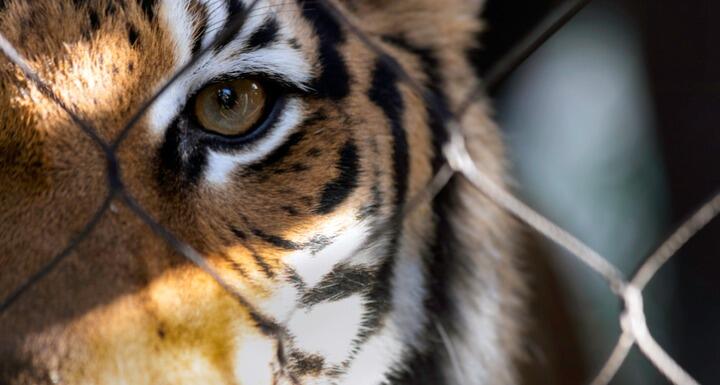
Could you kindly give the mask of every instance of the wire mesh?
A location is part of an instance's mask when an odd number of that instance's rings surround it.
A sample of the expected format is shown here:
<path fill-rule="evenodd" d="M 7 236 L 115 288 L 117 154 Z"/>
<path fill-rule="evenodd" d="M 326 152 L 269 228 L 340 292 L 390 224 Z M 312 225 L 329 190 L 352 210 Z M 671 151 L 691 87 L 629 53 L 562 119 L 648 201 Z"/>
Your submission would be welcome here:
<path fill-rule="evenodd" d="M 592 0 L 568 1 L 554 12 L 534 31 L 492 67 L 483 83 L 470 92 L 455 112 L 443 110 L 437 97 L 406 72 L 401 65 L 386 53 L 374 37 L 365 32 L 331 0 L 315 0 L 314 5 L 325 7 L 333 17 L 388 65 L 397 76 L 430 104 L 430 110 L 445 126 L 451 137 L 443 148 L 444 163 L 425 187 L 407 202 L 396 219 L 401 221 L 422 203 L 433 199 L 449 182 L 453 176 L 462 176 L 494 203 L 562 247 L 604 279 L 610 289 L 623 303 L 624 309 L 618 317 L 622 332 L 613 351 L 602 368 L 592 381 L 590 385 L 604 385 L 611 381 L 628 355 L 631 348 L 636 345 L 655 367 L 674 384 L 698 384 L 681 366 L 677 364 L 653 338 L 646 322 L 643 306 L 643 290 L 657 273 L 687 242 L 720 213 L 720 191 L 685 221 L 653 254 L 646 257 L 632 278 L 626 279 L 617 267 L 578 239 L 540 214 L 490 178 L 477 167 L 466 147 L 460 122 L 470 106 L 491 91 L 549 38 Z M 73 111 L 38 74 L 18 52 L 0 31 L 0 51 L 48 98 L 65 111 L 71 119 L 102 151 L 106 159 L 108 192 L 103 202 L 84 227 L 63 250 L 18 286 L 0 302 L 0 315 L 6 311 L 34 285 L 51 273 L 92 231 L 115 202 L 121 202 L 178 253 L 204 271 L 248 309 L 256 320 L 266 325 L 272 324 L 239 291 L 234 288 L 193 248 L 179 239 L 152 217 L 125 188 L 118 159 L 115 152 L 152 104 L 199 60 L 215 47 L 233 37 L 251 15 L 260 0 L 253 0 L 244 11 L 227 24 L 214 40 L 176 73 L 135 113 L 117 136 L 110 143 L 103 140 L 92 125 Z M 285 337 L 280 327 L 269 330 L 281 347 Z"/>

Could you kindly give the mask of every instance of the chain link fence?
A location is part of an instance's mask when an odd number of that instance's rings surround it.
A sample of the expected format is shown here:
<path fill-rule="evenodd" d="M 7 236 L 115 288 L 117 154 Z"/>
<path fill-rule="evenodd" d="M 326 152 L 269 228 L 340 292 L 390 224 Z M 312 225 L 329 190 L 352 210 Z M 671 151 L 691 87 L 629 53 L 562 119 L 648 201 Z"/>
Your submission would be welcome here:
<path fill-rule="evenodd" d="M 401 212 L 399 221 L 422 203 L 434 198 L 456 174 L 465 178 L 490 200 L 554 242 L 566 249 L 576 258 L 604 279 L 612 293 L 623 303 L 624 309 L 618 317 L 622 332 L 609 358 L 590 384 L 603 385 L 611 381 L 627 357 L 632 347 L 636 345 L 658 370 L 672 382 L 678 384 L 698 384 L 696 380 L 674 361 L 655 340 L 647 326 L 643 305 L 643 290 L 656 274 L 691 238 L 720 213 L 720 192 L 715 195 L 694 213 L 651 254 L 645 258 L 632 277 L 626 278 L 617 267 L 571 234 L 544 217 L 499 185 L 477 168 L 466 147 L 460 124 L 461 119 L 470 106 L 496 87 L 539 47 L 578 13 L 590 0 L 569 1 L 555 11 L 526 38 L 490 69 L 480 86 L 469 93 L 456 111 L 449 112 L 440 107 L 437 97 L 415 80 L 348 16 L 330 0 L 316 0 L 315 6 L 325 7 L 331 15 L 391 68 L 399 78 L 430 105 L 431 112 L 444 123 L 450 138 L 443 148 L 444 164 L 420 193 L 408 200 Z M 215 46 L 233 38 L 260 1 L 252 0 L 247 10 L 229 23 L 216 39 L 185 65 L 156 92 L 129 120 L 119 134 L 111 141 L 104 141 L 98 134 L 93 125 L 74 112 L 37 73 L 0 32 L 0 49 L 42 93 L 66 112 L 71 119 L 101 150 L 107 162 L 108 193 L 101 205 L 81 231 L 71 239 L 68 245 L 0 302 L 0 315 L 4 312 L 34 285 L 55 269 L 92 231 L 115 202 L 121 202 L 176 251 L 208 274 L 243 305 L 259 320 L 265 319 L 241 293 L 236 290 L 193 248 L 176 237 L 159 223 L 137 202 L 124 185 L 116 152 L 153 103 Z M 285 338 L 281 329 L 273 333 L 280 345 Z"/>

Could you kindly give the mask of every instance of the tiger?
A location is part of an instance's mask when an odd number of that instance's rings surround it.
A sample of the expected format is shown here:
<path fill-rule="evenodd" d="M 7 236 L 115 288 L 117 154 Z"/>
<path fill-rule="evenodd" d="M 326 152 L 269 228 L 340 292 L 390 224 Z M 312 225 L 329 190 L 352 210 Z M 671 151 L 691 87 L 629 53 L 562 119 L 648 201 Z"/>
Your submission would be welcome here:
<path fill-rule="evenodd" d="M 0 2 L 0 32 L 11 45 L 0 60 L 0 298 L 5 298 L 69 245 L 64 258 L 0 314 L 0 383 L 9 385 L 94 384 L 188 384 L 287 385 L 516 384 L 524 344 L 525 282 L 520 264 L 521 228 L 511 216 L 478 191 L 461 175 L 454 175 L 435 197 L 416 200 L 444 166 L 454 138 L 450 123 L 456 122 L 476 168 L 501 187 L 509 180 L 502 138 L 485 97 L 476 98 L 455 121 L 447 117 L 461 108 L 467 94 L 483 85 L 467 54 L 477 46 L 484 0 L 10 0 Z M 18 65 L 20 59 L 35 73 L 32 77 Z M 93 221 L 84 238 L 77 237 Z"/>

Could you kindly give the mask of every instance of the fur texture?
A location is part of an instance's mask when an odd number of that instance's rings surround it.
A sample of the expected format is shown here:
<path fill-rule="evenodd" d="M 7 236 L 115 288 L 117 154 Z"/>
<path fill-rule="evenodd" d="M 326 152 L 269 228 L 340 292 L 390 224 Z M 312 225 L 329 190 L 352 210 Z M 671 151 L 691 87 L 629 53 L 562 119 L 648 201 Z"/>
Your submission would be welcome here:
<path fill-rule="evenodd" d="M 465 56 L 481 26 L 476 18 L 483 2 L 455 0 L 341 1 L 333 3 L 365 30 L 390 56 L 378 57 L 316 1 L 261 0 L 250 10 L 250 1 L 230 0 L 81 1 L 17 0 L 1 3 L 0 29 L 62 99 L 109 141 L 118 135 L 129 117 L 188 61 L 196 63 L 157 99 L 117 152 L 127 190 L 162 225 L 195 248 L 249 304 L 241 304 L 210 277 L 177 255 L 121 202 L 116 200 L 89 237 L 77 246 L 66 260 L 0 317 L 0 384 L 340 384 L 513 384 L 519 349 L 523 283 L 515 264 L 517 229 L 513 221 L 460 178 L 455 178 L 434 202 L 422 205 L 400 222 L 402 207 L 426 185 L 439 166 L 447 134 L 423 95 L 417 95 L 391 68 L 393 60 L 437 97 L 439 108 L 454 111 L 477 82 Z M 0 78 L 0 294 L 5 295 L 65 247 L 103 201 L 107 191 L 104 154 L 70 119 L 3 58 Z M 281 94 L 262 133 L 250 141 L 227 140 L 199 129 L 190 108 L 193 96 L 208 83 L 250 75 L 279 85 Z M 474 159 L 485 173 L 504 183 L 503 147 L 486 107 L 478 102 L 461 121 Z M 230 33 L 231 38 L 216 45 L 215 37 Z M 247 17 L 235 32 L 231 20 Z"/>

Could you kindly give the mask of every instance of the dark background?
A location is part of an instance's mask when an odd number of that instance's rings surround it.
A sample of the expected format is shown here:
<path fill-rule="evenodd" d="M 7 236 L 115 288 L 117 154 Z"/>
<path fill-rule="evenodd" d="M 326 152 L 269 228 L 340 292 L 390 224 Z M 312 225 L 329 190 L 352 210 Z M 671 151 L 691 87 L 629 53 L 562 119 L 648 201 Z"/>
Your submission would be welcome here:
<path fill-rule="evenodd" d="M 668 189 L 670 221 L 668 232 L 720 188 L 720 0 L 626 0 L 622 1 L 605 1 L 628 15 L 639 28 L 656 121 L 656 128 Z M 673 258 L 669 267 L 677 283 L 674 295 L 674 304 L 666 310 L 672 318 L 669 346 L 663 346 L 690 374 L 703 384 L 720 383 L 720 245 L 720 220 L 716 219 Z M 488 29 L 481 39 L 483 49 L 473 56 L 481 72 L 485 71 L 525 35 L 560 2 L 548 0 L 488 0 L 484 17 L 488 24 Z M 581 357 L 560 357 L 565 363 L 568 374 L 562 383 L 585 382 L 602 363 L 584 361 Z M 576 338 L 568 337 L 554 342 L 563 346 L 558 354 L 577 354 L 568 344 L 578 342 Z M 549 325 L 572 332 L 572 327 L 552 318 Z M 494 97 L 502 98 L 502 85 Z M 498 110 L 499 117 L 513 112 Z M 554 312 L 563 312 L 559 307 Z"/>

